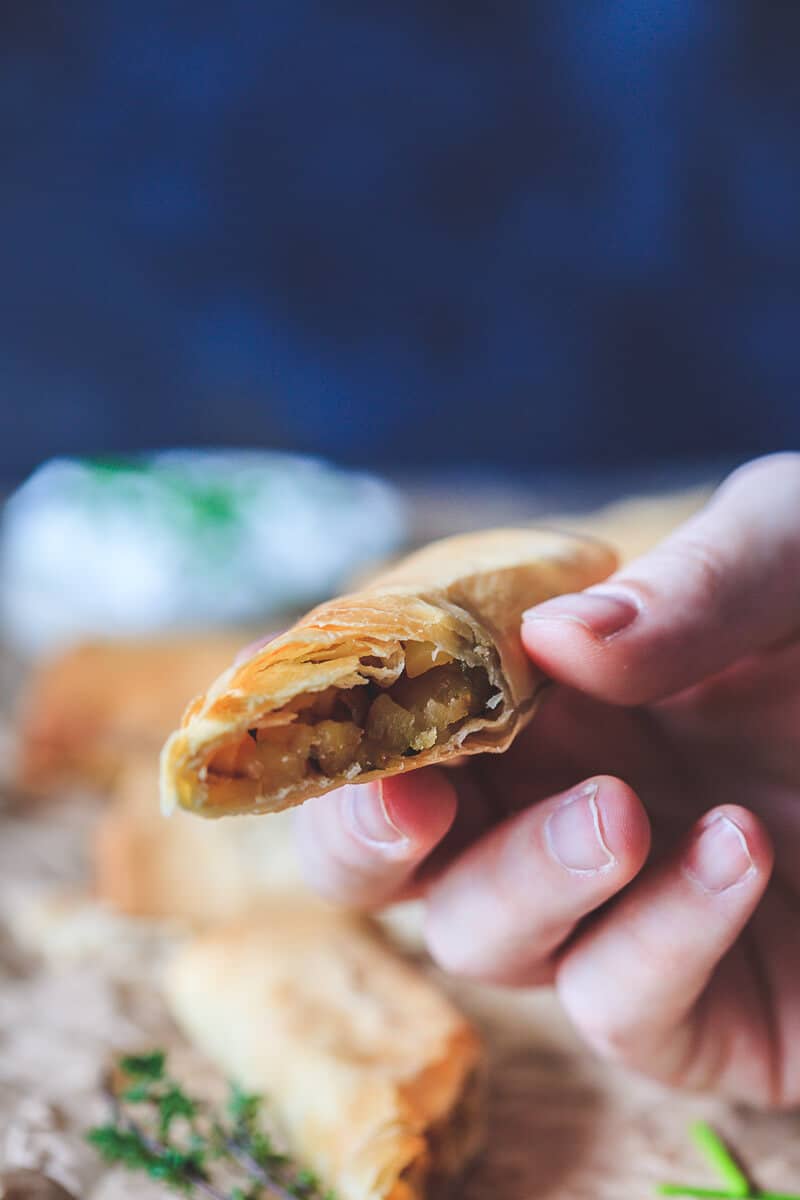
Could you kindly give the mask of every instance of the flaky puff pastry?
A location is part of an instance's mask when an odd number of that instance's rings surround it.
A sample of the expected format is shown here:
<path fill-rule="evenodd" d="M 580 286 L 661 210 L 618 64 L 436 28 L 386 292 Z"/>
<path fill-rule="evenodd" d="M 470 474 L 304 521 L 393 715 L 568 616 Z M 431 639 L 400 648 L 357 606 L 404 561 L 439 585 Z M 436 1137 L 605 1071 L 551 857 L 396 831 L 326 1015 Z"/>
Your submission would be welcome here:
<path fill-rule="evenodd" d="M 182 949 L 166 971 L 165 992 L 172 1013 L 189 1038 L 232 1078 L 245 1087 L 267 1095 L 293 1155 L 314 1170 L 341 1200 L 420 1200 L 458 1173 L 479 1149 L 483 1136 L 483 1050 L 476 1031 L 431 981 L 392 952 L 365 922 L 330 910 L 295 905 L 282 909 L 272 905 L 260 917 L 209 932 Z"/>
<path fill-rule="evenodd" d="M 362 590 L 320 605 L 286 632 L 228 671 L 188 707 L 180 729 L 168 740 L 162 755 L 162 802 L 167 812 L 179 805 L 207 816 L 282 810 L 349 781 L 366 781 L 466 754 L 505 750 L 532 712 L 543 678 L 524 653 L 518 634 L 523 610 L 558 593 L 579 590 L 606 577 L 615 567 L 615 554 L 600 542 L 547 530 L 503 529 L 445 539 L 410 556 Z M 269 737 L 272 730 L 296 721 L 297 699 L 332 690 L 389 689 L 401 680 L 413 645 L 436 661 L 454 664 L 481 677 L 486 692 L 479 712 L 472 711 L 445 731 L 422 729 L 413 751 L 355 764 L 339 770 L 312 769 L 288 784 L 268 770 L 236 767 L 241 753 L 254 754 L 246 739 Z"/>
<path fill-rule="evenodd" d="M 213 633 L 182 638 L 85 642 L 37 663 L 22 693 L 17 712 L 18 751 L 15 777 L 23 790 L 46 795 L 69 786 L 109 787 L 124 760 L 150 751 L 156 759 L 160 747 L 179 718 L 188 698 L 228 664 L 247 634 Z"/>

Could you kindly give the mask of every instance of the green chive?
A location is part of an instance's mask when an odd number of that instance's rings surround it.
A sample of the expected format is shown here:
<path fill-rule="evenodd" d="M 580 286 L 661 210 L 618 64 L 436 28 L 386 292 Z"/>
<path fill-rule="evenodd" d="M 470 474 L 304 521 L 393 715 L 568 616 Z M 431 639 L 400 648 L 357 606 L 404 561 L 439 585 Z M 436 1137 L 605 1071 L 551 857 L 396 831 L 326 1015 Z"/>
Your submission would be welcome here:
<path fill-rule="evenodd" d="M 659 1185 L 658 1190 L 662 1196 L 687 1197 L 693 1200 L 732 1200 L 731 1192 L 696 1187 L 689 1185 L 666 1183 Z M 800 1200 L 800 1196 L 769 1192 L 755 1191 L 749 1194 L 751 1200 Z"/>
<path fill-rule="evenodd" d="M 716 1171 L 727 1195 L 733 1198 L 745 1198 L 751 1195 L 751 1184 L 723 1141 L 707 1122 L 695 1122 L 691 1127 L 691 1134 L 697 1148 L 701 1152 L 712 1169 Z"/>

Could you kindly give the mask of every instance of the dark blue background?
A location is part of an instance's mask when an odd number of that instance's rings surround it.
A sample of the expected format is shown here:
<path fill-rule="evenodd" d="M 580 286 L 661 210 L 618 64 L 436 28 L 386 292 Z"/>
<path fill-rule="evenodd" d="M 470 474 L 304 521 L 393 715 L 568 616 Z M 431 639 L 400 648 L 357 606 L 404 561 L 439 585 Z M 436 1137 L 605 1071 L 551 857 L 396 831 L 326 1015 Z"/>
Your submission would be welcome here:
<path fill-rule="evenodd" d="M 8 479 L 52 452 L 133 448 L 175 442 L 278 445 L 391 464 L 466 460 L 526 468 L 749 453 L 800 441 L 800 4 L 689 0 L 552 0 L 548 3 L 335 2 L 8 0 L 0 6 L 0 381 L 0 471 Z"/>

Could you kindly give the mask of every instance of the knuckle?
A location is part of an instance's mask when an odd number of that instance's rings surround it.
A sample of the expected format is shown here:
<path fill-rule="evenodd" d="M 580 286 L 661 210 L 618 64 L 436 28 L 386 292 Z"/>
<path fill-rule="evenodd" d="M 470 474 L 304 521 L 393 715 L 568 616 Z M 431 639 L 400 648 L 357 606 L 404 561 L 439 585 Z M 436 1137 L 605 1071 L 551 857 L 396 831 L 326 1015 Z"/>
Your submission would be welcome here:
<path fill-rule="evenodd" d="M 625 1025 L 611 1014 L 606 1014 L 606 1021 L 599 1021 L 593 1017 L 580 1023 L 579 1027 L 584 1039 L 591 1048 L 604 1059 L 619 1062 L 624 1062 L 635 1057 L 637 1044 L 637 1032 L 631 1025 Z"/>
<path fill-rule="evenodd" d="M 525 938 L 473 939 L 465 937 L 462 929 L 447 927 L 434 921 L 427 921 L 425 931 L 425 940 L 432 958 L 439 967 L 450 975 L 505 987 L 536 987 L 552 984 L 555 972 L 552 960 L 549 956 L 539 954 Z"/>
<path fill-rule="evenodd" d="M 765 478 L 773 487 L 777 476 L 781 483 L 794 484 L 800 488 L 800 452 L 792 451 L 782 451 L 758 457 L 743 464 L 730 473 L 717 491 L 717 497 L 730 490 L 744 486 L 748 488 L 761 483 Z"/>
<path fill-rule="evenodd" d="M 475 947 L 467 944 L 465 940 L 457 935 L 453 936 L 452 932 L 443 921 L 439 920 L 429 912 L 425 924 L 424 936 L 428 950 L 436 965 L 448 974 L 468 978 L 480 976 L 480 968 L 475 956 Z"/>
<path fill-rule="evenodd" d="M 664 944 L 661 940 L 656 944 L 642 932 L 630 928 L 628 932 L 629 943 L 626 950 L 624 979 L 612 988 L 604 987 L 599 998 L 586 984 L 585 967 L 580 964 L 579 958 L 568 954 L 561 963 L 557 978 L 558 990 L 565 1007 L 585 1041 L 603 1058 L 630 1063 L 644 1062 L 662 1039 L 668 1024 L 669 997 L 663 997 L 663 981 L 681 979 L 685 974 L 686 951 L 677 942 Z"/>
<path fill-rule="evenodd" d="M 682 580 L 682 592 L 688 602 L 700 606 L 705 610 L 718 611 L 724 609 L 726 596 L 729 592 L 730 566 L 724 552 L 702 537 L 688 533 L 663 545 L 658 552 L 661 556 L 672 560 L 673 568 L 679 570 Z"/>
<path fill-rule="evenodd" d="M 728 571 L 727 564 L 719 550 L 704 540 L 694 537 L 688 537 L 682 544 L 683 554 L 688 563 L 692 587 L 704 604 L 718 603 L 724 594 Z"/>
<path fill-rule="evenodd" d="M 627 979 L 629 986 L 641 995 L 657 995 L 663 980 L 676 981 L 686 976 L 688 963 L 686 939 L 683 930 L 670 930 L 663 927 L 661 922 L 656 922 L 655 929 L 651 920 L 644 924 L 632 922 L 627 932 L 627 955 L 630 966 Z"/>
<path fill-rule="evenodd" d="M 554 889 L 544 896 L 531 888 L 530 876 L 531 866 L 545 850 L 535 833 L 539 816 L 533 808 L 523 815 L 498 843 L 496 856 L 491 875 L 491 893 L 489 901 L 497 934 L 529 960 L 544 961 L 567 939 L 574 928 L 577 918 L 563 912 L 564 902 Z"/>
<path fill-rule="evenodd" d="M 599 1005 L 586 989 L 570 979 L 570 971 L 562 965 L 557 974 L 556 981 L 561 1000 L 571 1020 L 585 1042 L 601 1057 L 613 1061 L 624 1061 L 632 1059 L 637 1055 L 640 1041 L 639 1026 L 624 996 L 608 996 Z"/>

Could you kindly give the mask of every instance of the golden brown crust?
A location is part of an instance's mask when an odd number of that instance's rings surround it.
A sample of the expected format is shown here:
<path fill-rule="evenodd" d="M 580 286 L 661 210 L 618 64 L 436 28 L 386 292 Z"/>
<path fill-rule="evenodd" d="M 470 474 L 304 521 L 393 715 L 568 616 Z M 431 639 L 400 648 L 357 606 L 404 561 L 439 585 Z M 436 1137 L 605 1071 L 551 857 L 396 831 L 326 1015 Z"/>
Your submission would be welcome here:
<path fill-rule="evenodd" d="M 523 652 L 519 637 L 519 621 L 525 608 L 559 592 L 579 590 L 607 576 L 616 563 L 612 552 L 599 542 L 544 530 L 496 530 L 444 540 L 408 557 L 360 592 L 324 603 L 241 664 L 224 673 L 186 712 L 181 727 L 169 740 L 162 755 L 162 798 L 168 810 L 177 803 L 205 815 L 280 810 L 337 786 L 353 775 L 306 779 L 295 786 L 271 791 L 269 780 L 220 779 L 205 771 L 210 757 L 301 694 L 360 685 L 370 678 L 385 685 L 398 678 L 403 668 L 404 641 L 425 641 L 462 664 L 482 667 L 497 695 L 492 711 L 463 722 L 451 736 L 416 755 L 358 775 L 359 782 L 449 759 L 458 754 L 504 750 L 530 715 L 543 679 Z"/>
<path fill-rule="evenodd" d="M 19 751 L 16 774 L 21 788 L 39 794 L 49 794 L 70 785 L 107 788 L 125 758 L 150 751 L 154 756 L 178 719 L 188 697 L 196 693 L 229 662 L 247 636 L 228 634 L 209 634 L 177 639 L 84 643 L 36 666 L 21 699 L 18 714 Z"/>
<path fill-rule="evenodd" d="M 423 975 L 396 956 L 363 920 L 317 907 L 271 907 L 260 918 L 209 933 L 181 951 L 166 975 L 166 995 L 172 1011 L 186 1032 L 223 1070 L 245 1086 L 269 1095 L 295 1155 L 309 1165 L 344 1200 L 421 1200 L 433 1178 L 453 1175 L 475 1154 L 483 1135 L 483 1112 L 478 1099 L 483 1061 L 481 1042 L 473 1028 Z"/>

